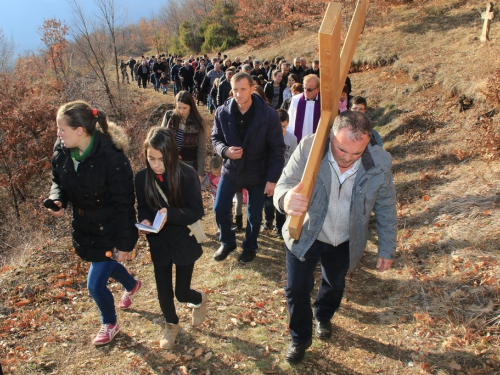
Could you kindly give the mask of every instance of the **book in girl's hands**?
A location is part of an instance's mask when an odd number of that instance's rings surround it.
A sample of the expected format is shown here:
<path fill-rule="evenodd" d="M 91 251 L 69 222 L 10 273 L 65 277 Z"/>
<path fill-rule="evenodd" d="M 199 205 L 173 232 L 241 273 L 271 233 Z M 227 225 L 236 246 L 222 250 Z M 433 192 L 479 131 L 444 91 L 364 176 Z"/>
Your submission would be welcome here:
<path fill-rule="evenodd" d="M 140 223 L 135 223 L 136 226 L 139 230 L 148 232 L 157 233 L 159 232 L 161 225 L 165 217 L 166 213 L 162 213 L 158 211 L 155 218 L 153 223 L 152 226 L 145 225 Z"/>

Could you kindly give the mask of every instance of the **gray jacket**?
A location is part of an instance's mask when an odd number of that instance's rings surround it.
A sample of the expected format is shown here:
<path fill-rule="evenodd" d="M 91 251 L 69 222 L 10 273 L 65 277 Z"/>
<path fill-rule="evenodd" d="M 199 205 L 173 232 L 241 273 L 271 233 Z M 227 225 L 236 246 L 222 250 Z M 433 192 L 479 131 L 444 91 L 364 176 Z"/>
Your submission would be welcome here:
<path fill-rule="evenodd" d="M 390 154 L 377 145 L 373 147 L 370 143 L 361 157 L 361 163 L 357 172 L 353 188 L 350 207 L 350 267 L 349 272 L 353 270 L 362 257 L 369 236 L 368 225 L 371 212 L 375 212 L 376 225 L 379 241 L 378 257 L 393 259 L 396 253 L 397 225 L 396 199 L 395 188 L 392 177 L 391 166 L 392 159 Z M 300 238 L 297 242 L 290 237 L 288 229 L 289 216 L 283 228 L 283 238 L 288 249 L 300 260 L 304 260 L 304 256 L 318 236 L 327 214 L 329 198 L 331 185 L 331 171 L 328 159 L 329 146 L 327 142 L 308 210 L 306 214 Z M 281 175 L 274 192 L 274 205 L 283 214 L 283 199 L 286 193 L 300 182 L 313 142 L 314 134 L 304 138 L 296 149 Z"/>

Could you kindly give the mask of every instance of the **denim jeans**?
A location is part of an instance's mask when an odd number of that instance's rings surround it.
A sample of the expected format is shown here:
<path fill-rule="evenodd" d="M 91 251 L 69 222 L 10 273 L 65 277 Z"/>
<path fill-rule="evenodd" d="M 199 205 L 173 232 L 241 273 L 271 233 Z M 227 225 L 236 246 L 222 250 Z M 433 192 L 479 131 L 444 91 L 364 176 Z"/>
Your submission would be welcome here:
<path fill-rule="evenodd" d="M 160 82 L 161 74 L 155 73 L 155 80 L 154 87 L 155 91 L 158 91 L 159 93 L 160 87 Z"/>
<path fill-rule="evenodd" d="M 207 98 L 207 105 L 210 112 L 215 111 L 217 108 L 216 104 L 213 99 L 213 97 L 209 94 Z"/>
<path fill-rule="evenodd" d="M 273 197 L 267 197 L 266 195 L 264 207 L 265 219 L 266 226 L 267 225 L 272 224 L 276 213 L 276 221 L 275 228 L 277 229 L 278 233 L 282 233 L 282 228 L 286 220 L 286 214 L 282 214 L 275 209 L 273 202 Z"/>
<path fill-rule="evenodd" d="M 174 80 L 173 86 L 174 96 L 176 96 L 179 91 L 182 91 L 181 86 L 181 82 L 179 81 Z"/>
<path fill-rule="evenodd" d="M 233 198 L 238 189 L 237 183 L 232 181 L 223 175 L 220 180 L 214 205 L 215 217 L 220 233 L 219 239 L 223 246 L 231 246 L 236 245 L 236 239 L 234 231 L 232 229 L 232 224 L 231 215 Z M 265 184 L 245 188 L 248 190 L 247 215 L 247 222 L 245 238 L 242 245 L 244 251 L 254 251 L 258 248 L 257 241 L 258 236 L 262 219 L 262 209 L 264 202 L 265 195 L 264 194 Z"/>
<path fill-rule="evenodd" d="M 305 254 L 305 260 L 301 261 L 286 248 L 286 261 L 287 283 L 285 287 L 285 292 L 290 318 L 289 328 L 293 343 L 301 345 L 307 342 L 312 336 L 312 312 L 310 300 L 310 295 L 314 285 L 314 272 L 319 261 L 321 261 L 321 268 L 322 278 L 314 304 L 315 310 L 315 317 L 317 321 L 326 322 L 330 321 L 337 309 L 339 308 L 345 287 L 345 279 L 349 266 L 349 245 L 348 241 L 336 247 L 316 240 Z"/>
<path fill-rule="evenodd" d="M 89 293 L 96 303 L 101 314 L 103 324 L 116 324 L 116 313 L 113 295 L 107 287 L 107 282 L 110 277 L 121 283 L 124 288 L 128 291 L 131 291 L 135 286 L 137 282 L 122 264 L 115 261 L 104 261 L 102 262 L 92 262 L 91 265 L 88 276 L 87 285 Z"/>

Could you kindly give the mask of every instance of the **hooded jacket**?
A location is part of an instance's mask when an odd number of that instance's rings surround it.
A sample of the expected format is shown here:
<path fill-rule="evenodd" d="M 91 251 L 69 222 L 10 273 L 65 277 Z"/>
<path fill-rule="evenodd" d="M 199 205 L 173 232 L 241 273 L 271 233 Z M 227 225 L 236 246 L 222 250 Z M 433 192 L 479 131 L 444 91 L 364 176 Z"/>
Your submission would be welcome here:
<path fill-rule="evenodd" d="M 96 129 L 93 147 L 84 161 L 80 162 L 76 172 L 69 148 L 65 148 L 59 138 L 55 143 L 52 161 L 52 185 L 49 198 L 61 201 L 64 209 L 70 201 L 73 206 L 72 234 L 74 247 L 77 253 L 82 259 L 93 262 L 110 260 L 104 253 L 115 248 L 121 251 L 129 252 L 133 250 L 138 238 L 138 232 L 135 226 L 136 218 L 134 205 L 135 201 L 134 193 L 133 174 L 130 163 L 124 152 L 129 149 L 128 139 L 123 129 L 112 123 L 108 123 L 110 138 Z"/>

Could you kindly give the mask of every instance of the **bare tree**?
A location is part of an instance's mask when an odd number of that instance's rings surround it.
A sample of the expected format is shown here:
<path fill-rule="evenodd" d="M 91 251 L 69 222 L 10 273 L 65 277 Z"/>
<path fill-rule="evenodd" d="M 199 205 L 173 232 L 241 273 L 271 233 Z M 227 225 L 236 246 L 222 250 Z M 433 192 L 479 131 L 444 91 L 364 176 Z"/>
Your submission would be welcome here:
<path fill-rule="evenodd" d="M 76 47 L 80 50 L 81 54 L 104 87 L 111 107 L 113 112 L 118 115 L 120 112 L 118 104 L 112 89 L 112 82 L 106 72 L 106 62 L 113 47 L 109 45 L 105 27 L 97 21 L 100 19 L 96 17 L 96 21 L 87 18 L 83 10 L 82 5 L 78 0 L 68 0 L 73 12 L 73 27 L 69 29 L 71 34 L 74 39 Z M 98 1 L 106 1 L 113 2 L 113 0 L 95 0 Z M 115 60 L 115 66 L 117 65 Z"/>
<path fill-rule="evenodd" d="M 181 7 L 176 0 L 170 0 L 168 5 L 162 5 L 159 10 L 158 15 L 158 20 L 166 27 L 168 31 L 171 35 L 175 35 L 178 31 L 182 22 L 184 21 L 184 14 L 188 12 L 183 12 Z"/>
<path fill-rule="evenodd" d="M 12 61 L 15 47 L 14 41 L 12 37 L 9 39 L 5 36 L 1 27 L 0 28 L 0 73 L 3 72 L 9 71 L 13 69 Z"/>
<path fill-rule="evenodd" d="M 94 0 L 100 12 L 97 16 L 105 25 L 109 34 L 109 37 L 114 58 L 117 85 L 119 90 L 120 83 L 119 62 L 117 48 L 117 34 L 121 26 L 118 24 L 122 18 L 122 14 L 118 15 L 115 5 L 115 0 Z"/>
<path fill-rule="evenodd" d="M 169 0 L 168 4 L 160 7 L 157 17 L 160 27 L 165 29 L 169 35 L 179 35 L 184 27 L 184 32 L 188 31 L 189 34 L 194 36 L 195 40 L 200 34 L 200 29 L 202 25 L 202 21 L 210 16 L 211 12 L 216 1 L 214 0 Z M 201 43 L 200 46 L 193 48 L 198 50 L 201 46 Z"/>

